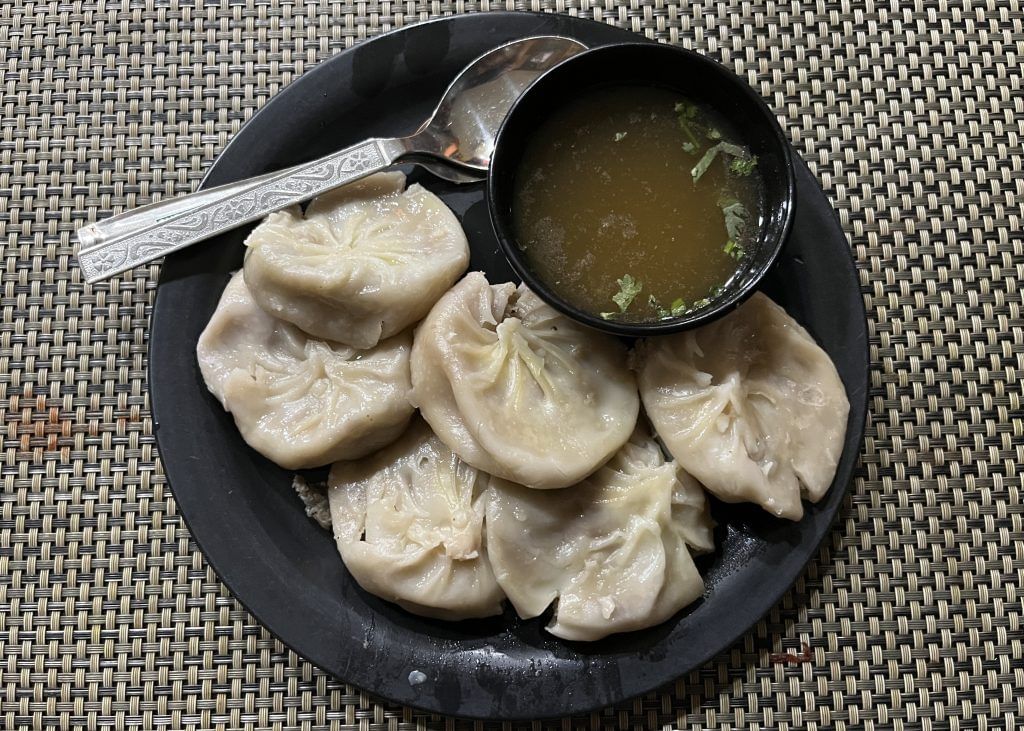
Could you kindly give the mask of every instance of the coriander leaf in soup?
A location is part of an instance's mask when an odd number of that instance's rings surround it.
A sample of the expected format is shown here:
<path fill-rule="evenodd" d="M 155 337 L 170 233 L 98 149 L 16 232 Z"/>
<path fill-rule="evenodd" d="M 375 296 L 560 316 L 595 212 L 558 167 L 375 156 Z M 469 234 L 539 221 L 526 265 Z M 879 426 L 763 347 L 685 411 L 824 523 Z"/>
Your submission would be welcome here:
<path fill-rule="evenodd" d="M 657 314 L 658 318 L 666 318 L 671 316 L 671 312 L 670 309 L 663 307 L 655 296 L 653 294 L 648 296 L 648 304 Z"/>
<path fill-rule="evenodd" d="M 729 166 L 729 170 L 734 174 L 740 176 L 749 176 L 756 168 L 758 160 L 757 156 L 751 156 L 747 159 L 737 158 L 733 159 Z"/>
<path fill-rule="evenodd" d="M 719 146 L 721 150 L 721 152 L 734 158 L 745 160 L 752 158 L 749 152 L 745 147 L 727 142 L 721 142 Z"/>
<path fill-rule="evenodd" d="M 697 107 L 689 101 L 681 101 L 675 105 L 674 109 L 678 116 L 679 123 L 680 127 L 689 140 L 683 144 L 684 151 L 691 153 L 696 152 L 700 145 L 694 132 L 698 111 Z"/>
<path fill-rule="evenodd" d="M 683 100 L 675 104 L 674 109 L 680 120 L 692 120 L 696 118 L 698 111 L 697 107 L 691 102 L 687 100 Z"/>
<path fill-rule="evenodd" d="M 636 280 L 630 274 L 625 274 L 622 278 L 618 279 L 619 291 L 611 298 L 623 313 L 626 311 L 636 297 L 642 290 L 642 283 Z"/>
<path fill-rule="evenodd" d="M 653 294 L 648 297 L 648 303 L 656 310 L 659 318 L 677 317 L 686 313 L 689 307 L 682 298 L 677 298 L 671 303 L 669 307 L 663 307 Z"/>
<path fill-rule="evenodd" d="M 614 136 L 614 141 L 617 142 L 621 141 L 623 139 L 627 136 L 627 132 L 616 132 Z"/>
<path fill-rule="evenodd" d="M 725 221 L 726 230 L 729 237 L 733 242 L 737 242 L 741 239 L 745 229 L 748 216 L 748 212 L 745 206 L 739 201 L 732 199 L 720 202 Z"/>
<path fill-rule="evenodd" d="M 694 183 L 698 182 L 703 175 L 708 170 L 720 151 L 724 143 L 718 143 L 707 150 L 695 166 L 691 169 L 691 173 Z"/>
<path fill-rule="evenodd" d="M 756 165 L 756 157 L 752 157 L 747 149 L 739 145 L 725 141 L 721 141 L 708 149 L 698 163 L 691 169 L 691 174 L 695 183 L 699 181 L 720 153 L 733 158 L 729 169 L 741 175 L 748 175 Z M 739 170 L 746 170 L 746 172 L 738 172 L 733 169 L 732 165 L 738 162 L 741 163 Z"/>
<path fill-rule="evenodd" d="M 746 252 L 744 248 L 738 244 L 733 239 L 729 239 L 723 249 L 725 254 L 737 260 L 742 259 Z"/>

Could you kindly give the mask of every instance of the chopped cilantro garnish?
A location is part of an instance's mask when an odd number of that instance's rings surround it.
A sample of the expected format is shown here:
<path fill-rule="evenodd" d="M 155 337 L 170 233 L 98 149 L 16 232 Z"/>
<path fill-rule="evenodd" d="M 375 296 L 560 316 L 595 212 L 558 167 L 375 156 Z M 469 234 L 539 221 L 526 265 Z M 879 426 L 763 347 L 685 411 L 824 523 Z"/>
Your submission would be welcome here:
<path fill-rule="evenodd" d="M 710 167 L 717 156 L 721 148 L 724 143 L 719 143 L 709 148 L 704 154 L 698 162 L 691 170 L 691 176 L 696 184 L 700 179 Z"/>
<path fill-rule="evenodd" d="M 723 292 L 724 288 L 722 285 L 717 285 L 710 288 L 708 295 L 694 302 L 690 310 L 697 310 L 708 306 L 714 298 L 718 296 Z"/>
<path fill-rule="evenodd" d="M 660 319 L 669 316 L 669 312 L 666 308 L 662 307 L 660 303 L 652 293 L 648 298 L 648 304 L 657 314 Z"/>
<path fill-rule="evenodd" d="M 648 297 L 648 303 L 657 313 L 658 317 L 662 319 L 679 316 L 685 313 L 689 309 L 683 299 L 679 298 L 673 301 L 669 307 L 663 307 L 653 294 Z"/>
<path fill-rule="evenodd" d="M 739 145 L 727 142 L 721 142 L 719 145 L 721 151 L 725 154 L 735 158 L 746 159 L 751 157 L 747 149 Z"/>
<path fill-rule="evenodd" d="M 757 156 L 751 156 L 745 159 L 741 158 L 736 158 L 732 160 L 729 166 L 729 170 L 734 174 L 740 176 L 748 176 L 755 170 L 758 163 Z"/>
<path fill-rule="evenodd" d="M 723 249 L 725 254 L 738 261 L 746 255 L 746 251 L 740 242 L 743 238 L 747 222 L 748 212 L 743 204 L 735 200 L 719 201 L 724 217 L 726 230 L 729 237 Z"/>
<path fill-rule="evenodd" d="M 600 312 L 600 317 L 606 320 L 611 319 L 620 313 L 614 312 Z"/>
<path fill-rule="evenodd" d="M 722 136 L 720 131 L 716 128 L 711 127 L 706 131 L 706 135 L 708 139 L 716 141 L 721 139 Z"/>
<path fill-rule="evenodd" d="M 723 250 L 725 254 L 737 260 L 742 259 L 746 252 L 743 247 L 737 244 L 734 240 L 730 239 L 727 242 Z"/>
<path fill-rule="evenodd" d="M 697 116 L 698 110 L 695 105 L 687 100 L 683 100 L 675 104 L 674 110 L 682 121 L 682 119 L 692 120 Z"/>
<path fill-rule="evenodd" d="M 733 242 L 737 242 L 742 239 L 748 216 L 748 212 L 744 205 L 738 201 L 732 199 L 720 202 L 725 221 L 726 230 L 729 237 Z"/>
<path fill-rule="evenodd" d="M 689 138 L 689 142 L 684 143 L 683 148 L 686 152 L 691 153 L 695 152 L 699 147 L 699 143 L 693 130 L 698 112 L 697 107 L 688 101 L 683 101 L 676 104 L 674 109 L 678 116 L 679 124 L 682 130 Z"/>
<path fill-rule="evenodd" d="M 752 157 L 746 149 L 732 143 L 722 141 L 709 148 L 690 172 L 695 183 L 705 174 L 719 153 L 733 157 L 732 164 L 741 161 L 745 164 L 751 161 L 756 165 L 756 158 Z"/>
<path fill-rule="evenodd" d="M 636 280 L 630 274 L 626 274 L 616 281 L 620 289 L 611 299 L 617 304 L 621 312 L 625 312 L 636 297 L 642 291 L 642 283 Z"/>

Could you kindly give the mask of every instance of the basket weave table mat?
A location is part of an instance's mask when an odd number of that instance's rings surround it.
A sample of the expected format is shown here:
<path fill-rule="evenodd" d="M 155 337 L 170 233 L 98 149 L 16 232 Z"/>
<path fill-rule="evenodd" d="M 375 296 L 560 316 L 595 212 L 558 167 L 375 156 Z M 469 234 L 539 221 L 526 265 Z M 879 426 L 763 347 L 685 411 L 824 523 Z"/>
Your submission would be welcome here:
<path fill-rule="evenodd" d="M 1024 457 L 1020 378 L 1024 370 L 1024 319 L 1021 312 L 1024 103 L 1024 16 L 1020 0 L 802 3 L 650 0 L 471 2 L 235 0 L 7 0 L 0 5 L 0 410 L 3 416 L 0 504 L 0 729 L 358 728 L 363 731 L 466 727 L 472 724 L 393 706 L 332 679 L 285 649 L 229 596 L 191 541 L 160 469 L 147 398 L 147 326 L 157 267 L 95 287 L 84 286 L 74 262 L 72 232 L 83 223 L 156 198 L 191 191 L 231 134 L 280 88 L 312 65 L 368 36 L 437 15 L 493 9 L 552 10 L 598 19 L 706 52 L 746 75 L 772 105 L 836 207 L 857 258 L 871 335 L 870 417 L 859 474 L 830 540 L 778 606 L 727 653 L 661 691 L 591 715 L 532 725 L 536 729 L 785 728 L 1011 728 L 1024 722 L 1024 533 L 1019 466 Z"/>

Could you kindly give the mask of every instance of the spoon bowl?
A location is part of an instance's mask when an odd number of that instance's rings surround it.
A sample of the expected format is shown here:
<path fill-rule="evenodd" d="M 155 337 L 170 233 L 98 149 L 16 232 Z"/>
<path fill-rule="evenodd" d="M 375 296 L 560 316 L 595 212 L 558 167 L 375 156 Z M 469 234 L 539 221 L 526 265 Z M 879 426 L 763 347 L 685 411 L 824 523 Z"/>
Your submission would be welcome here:
<path fill-rule="evenodd" d="M 559 36 L 538 36 L 502 45 L 483 55 L 467 66 L 450 84 L 430 119 L 415 133 L 405 139 L 409 150 L 438 156 L 453 164 L 467 167 L 482 174 L 487 174 L 499 129 L 506 115 L 516 100 L 541 74 L 585 49 L 583 44 L 573 39 Z"/>

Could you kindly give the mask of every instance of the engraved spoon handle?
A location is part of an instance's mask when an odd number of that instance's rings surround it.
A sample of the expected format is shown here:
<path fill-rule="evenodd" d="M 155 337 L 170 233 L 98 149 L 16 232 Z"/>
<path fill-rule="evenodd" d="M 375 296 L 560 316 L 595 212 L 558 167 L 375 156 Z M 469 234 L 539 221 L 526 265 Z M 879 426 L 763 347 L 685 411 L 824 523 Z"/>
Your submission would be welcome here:
<path fill-rule="evenodd" d="M 76 232 L 79 253 L 100 246 L 112 240 L 142 231 L 186 212 L 194 211 L 209 202 L 229 199 L 257 186 L 276 178 L 283 173 L 292 172 L 295 168 L 287 168 L 182 195 L 164 198 L 83 226 Z"/>
<path fill-rule="evenodd" d="M 192 211 L 209 202 L 234 197 L 254 186 L 263 184 L 284 173 L 294 172 L 300 165 L 185 194 L 161 199 L 83 226 L 76 233 L 79 244 L 79 253 L 104 244 L 111 240 L 135 233 L 188 211 Z M 484 176 L 432 158 L 410 158 L 408 162 L 419 166 L 438 177 L 457 184 L 478 183 L 484 180 Z"/>
<path fill-rule="evenodd" d="M 240 184 L 241 190 L 226 198 L 215 189 L 198 192 L 196 205 L 185 206 L 181 199 L 174 205 L 167 205 L 168 213 L 144 225 L 135 225 L 126 234 L 97 241 L 86 226 L 77 260 L 87 283 L 93 283 L 161 257 L 202 240 L 260 218 L 270 213 L 301 202 L 333 188 L 356 180 L 388 166 L 408 150 L 407 141 L 398 139 L 371 139 L 311 162 Z"/>

